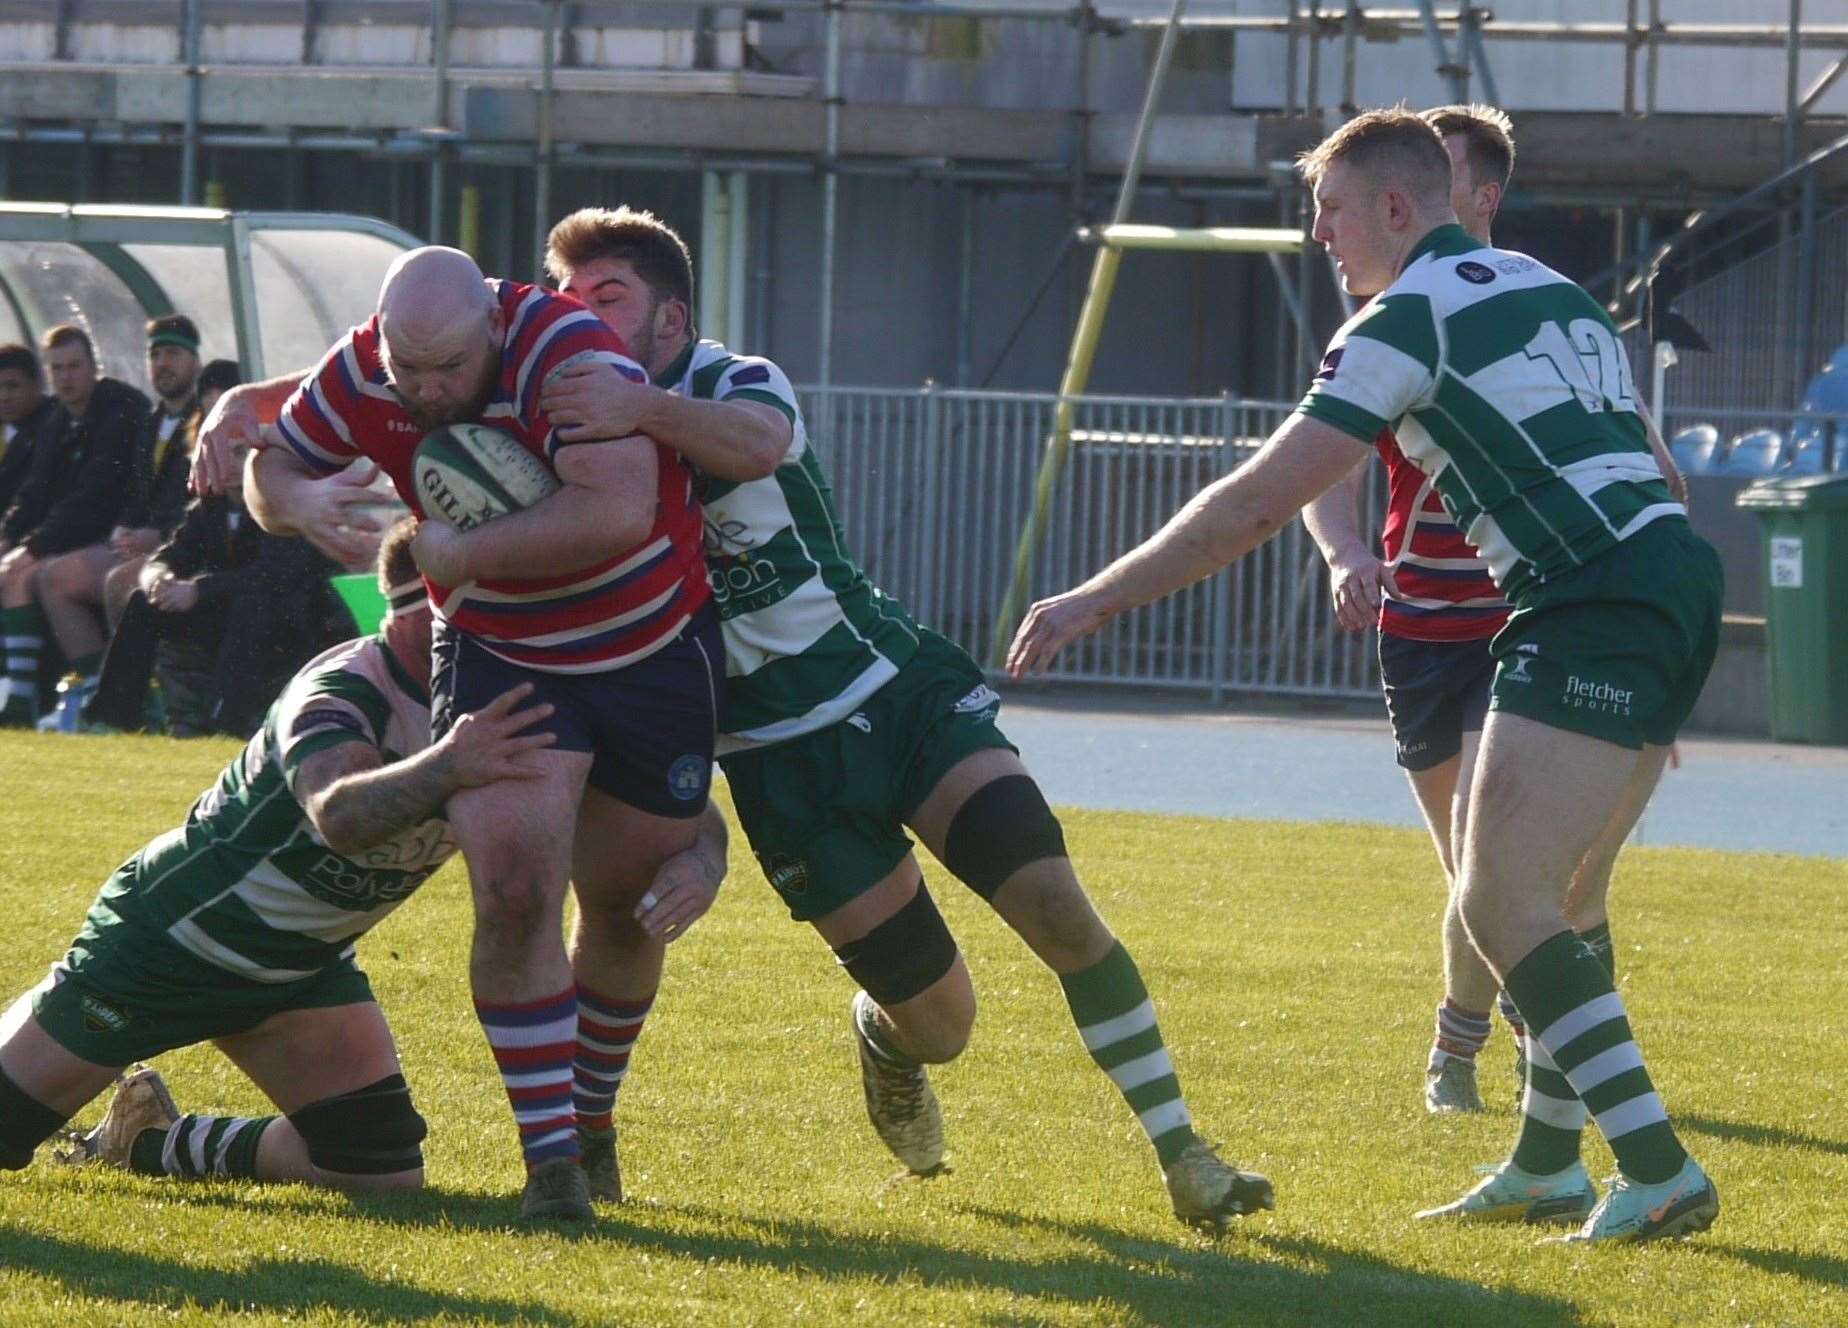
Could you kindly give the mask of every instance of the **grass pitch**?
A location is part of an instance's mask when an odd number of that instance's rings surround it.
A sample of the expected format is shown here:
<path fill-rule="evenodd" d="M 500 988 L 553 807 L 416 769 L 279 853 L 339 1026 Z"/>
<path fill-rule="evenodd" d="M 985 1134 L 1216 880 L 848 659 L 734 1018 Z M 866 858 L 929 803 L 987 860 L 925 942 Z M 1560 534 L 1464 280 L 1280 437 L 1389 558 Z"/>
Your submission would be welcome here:
<path fill-rule="evenodd" d="M 881 1185 L 893 1168 L 863 1118 L 846 1014 L 851 987 L 811 931 L 787 921 L 740 844 L 715 911 L 671 951 L 668 978 L 618 1108 L 628 1201 L 583 1238 L 510 1229 L 521 1177 L 508 1109 L 467 1000 L 464 960 L 470 913 L 459 863 L 444 871 L 360 948 L 431 1126 L 426 1193 L 367 1201 L 295 1187 L 176 1183 L 57 1169 L 45 1150 L 28 1172 L 0 1174 L 0 1322 L 62 1324 L 954 1324 L 1822 1325 L 1848 1323 L 1848 1119 L 1838 1098 L 1848 1038 L 1848 863 L 1641 848 L 1625 856 L 1614 899 L 1621 982 L 1660 1089 L 1724 1196 L 1716 1230 L 1691 1242 L 1629 1250 L 1540 1247 L 1533 1229 L 1434 1229 L 1409 1217 L 1472 1183 L 1471 1165 L 1503 1157 L 1515 1126 L 1510 1042 L 1499 1028 L 1483 1059 L 1486 1116 L 1434 1120 L 1418 1096 L 1437 980 L 1440 891 L 1428 843 L 1404 830 L 1071 813 L 1067 837 L 1094 898 L 1142 964 L 1202 1131 L 1275 1181 L 1280 1205 L 1214 1242 L 1174 1223 L 1147 1147 L 1111 1086 L 1084 1058 L 1054 982 L 978 901 L 929 870 L 976 977 L 983 1010 L 966 1056 L 936 1073 L 956 1171 L 942 1180 Z M 0 984 L 10 999 L 61 953 L 103 877 L 145 838 L 173 824 L 234 749 L 231 744 L 0 736 Z M 182 1107 L 262 1111 L 257 1093 L 208 1047 L 162 1058 Z M 1610 1155 L 1594 1142 L 1589 1163 L 1603 1176 Z"/>

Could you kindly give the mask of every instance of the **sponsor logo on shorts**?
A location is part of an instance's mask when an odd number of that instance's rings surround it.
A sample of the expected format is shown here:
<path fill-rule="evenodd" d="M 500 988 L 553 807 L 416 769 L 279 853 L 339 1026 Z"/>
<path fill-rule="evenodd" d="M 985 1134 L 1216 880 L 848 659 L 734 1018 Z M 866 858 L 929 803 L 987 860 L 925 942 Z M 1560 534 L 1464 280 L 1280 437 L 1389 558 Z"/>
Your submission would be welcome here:
<path fill-rule="evenodd" d="M 1629 716 L 1632 712 L 1635 691 L 1616 687 L 1608 683 L 1585 679 L 1573 675 L 1568 678 L 1562 697 L 1565 706 L 1574 709 L 1587 709 L 1598 713 Z"/>
<path fill-rule="evenodd" d="M 85 995 L 79 1000 L 86 1030 L 93 1033 L 119 1033 L 128 1027 L 130 1020 L 126 1013 L 92 995 Z"/>
<path fill-rule="evenodd" d="M 1467 260 L 1457 264 L 1456 272 L 1459 277 L 1473 284 L 1487 285 L 1497 279 L 1495 270 L 1481 263 Z"/>
<path fill-rule="evenodd" d="M 986 683 L 980 684 L 962 697 L 952 707 L 952 714 L 981 715 L 985 713 L 992 717 L 1000 707 L 1001 697 Z"/>
<path fill-rule="evenodd" d="M 1430 745 L 1428 741 L 1421 741 L 1414 744 L 1406 745 L 1401 745 L 1399 749 L 1400 755 L 1408 757 L 1414 756 L 1427 750 Z"/>
<path fill-rule="evenodd" d="M 762 860 L 763 869 L 772 886 L 781 893 L 789 895 L 799 895 L 805 891 L 809 883 L 809 865 L 802 859 L 783 853 L 772 853 Z"/>
<path fill-rule="evenodd" d="M 389 419 L 387 424 L 388 429 L 393 432 L 415 433 L 419 431 L 416 425 L 408 421 L 397 419 Z"/>
<path fill-rule="evenodd" d="M 1534 680 L 1528 671 L 1530 665 L 1539 657 L 1540 647 L 1534 644 L 1523 644 L 1516 648 L 1517 652 L 1512 664 L 1501 673 L 1501 680 L 1507 682 L 1532 683 Z"/>
<path fill-rule="evenodd" d="M 686 754 L 674 761 L 666 775 L 670 794 L 680 801 L 691 801 L 701 796 L 707 785 L 709 761 L 696 754 Z"/>
<path fill-rule="evenodd" d="M 856 712 L 848 717 L 845 722 L 864 734 L 871 734 L 873 730 L 873 724 L 869 717 L 863 712 Z"/>

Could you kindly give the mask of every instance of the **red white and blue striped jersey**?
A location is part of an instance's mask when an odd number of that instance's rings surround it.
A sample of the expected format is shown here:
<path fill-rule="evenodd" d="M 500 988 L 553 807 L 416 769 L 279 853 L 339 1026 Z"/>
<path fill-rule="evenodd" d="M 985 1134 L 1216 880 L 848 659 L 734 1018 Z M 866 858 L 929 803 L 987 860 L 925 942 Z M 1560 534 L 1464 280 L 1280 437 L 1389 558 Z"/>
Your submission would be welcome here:
<path fill-rule="evenodd" d="M 641 544 L 590 566 L 539 580 L 483 580 L 452 588 L 429 583 L 432 604 L 443 618 L 505 660 L 550 673 L 602 672 L 637 662 L 673 640 L 710 595 L 702 548 L 702 520 L 691 473 L 676 452 L 656 444 L 658 483 L 655 523 Z M 412 474 L 412 459 L 424 432 L 403 407 L 383 363 L 377 315 L 342 338 L 286 403 L 277 422 L 280 434 L 299 458 L 317 472 L 331 475 L 363 455 L 387 472 L 402 499 L 420 518 L 424 515 Z M 573 298 L 546 289 L 507 281 L 489 280 L 505 321 L 501 374 L 479 421 L 509 432 L 550 469 L 562 444 L 538 403 L 541 384 L 569 359 L 607 362 L 638 382 L 648 379 L 616 334 Z"/>
<path fill-rule="evenodd" d="M 1383 595 L 1379 631 L 1397 638 L 1436 642 L 1475 640 L 1492 636 L 1506 621 L 1511 609 L 1493 581 L 1485 561 L 1465 537 L 1444 506 L 1432 480 L 1404 457 L 1390 428 L 1380 433 L 1374 443 L 1388 471 L 1388 504 L 1382 531 L 1383 558 L 1397 582 L 1398 596 Z"/>

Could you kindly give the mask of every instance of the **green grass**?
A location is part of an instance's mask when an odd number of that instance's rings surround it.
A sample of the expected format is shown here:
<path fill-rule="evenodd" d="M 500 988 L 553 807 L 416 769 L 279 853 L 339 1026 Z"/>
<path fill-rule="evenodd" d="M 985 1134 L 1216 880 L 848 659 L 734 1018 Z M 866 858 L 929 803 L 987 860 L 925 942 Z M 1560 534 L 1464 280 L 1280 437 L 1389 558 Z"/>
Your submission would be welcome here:
<path fill-rule="evenodd" d="M 1067 837 L 1096 901 L 1142 963 L 1202 1130 L 1275 1181 L 1280 1207 L 1211 1242 L 1172 1221 L 1149 1153 L 1125 1108 L 1081 1053 L 1055 984 L 979 902 L 929 869 L 976 977 L 983 1010 L 966 1056 L 937 1073 L 956 1171 L 944 1180 L 881 1187 L 892 1168 L 864 1121 L 845 1017 L 850 986 L 809 929 L 787 922 L 743 852 L 713 914 L 671 952 L 668 979 L 619 1109 L 629 1201 L 582 1239 L 509 1229 L 520 1175 L 508 1110 L 468 1004 L 463 962 L 470 915 L 460 867 L 447 869 L 362 946 L 361 955 L 398 1033 L 409 1079 L 432 1126 L 424 1194 L 362 1201 L 301 1188 L 186 1184 L 59 1170 L 44 1153 L 29 1171 L 0 1175 L 0 1323 L 51 1323 L 906 1324 L 1821 1324 L 1845 1321 L 1848 1127 L 1839 1092 L 1848 1019 L 1848 943 L 1840 922 L 1848 869 L 1841 861 L 1643 849 L 1625 857 L 1614 901 L 1622 986 L 1665 1097 L 1727 1205 L 1715 1231 L 1688 1243 L 1628 1250 L 1541 1248 L 1529 1229 L 1438 1229 L 1412 1223 L 1413 1210 L 1455 1196 L 1512 1138 L 1511 1047 L 1499 1030 L 1484 1057 L 1485 1117 L 1430 1119 L 1418 1098 L 1436 980 L 1439 892 L 1427 843 L 1396 830 L 1072 813 Z M 0 988 L 22 991 L 61 953 L 100 881 L 125 854 L 176 820 L 232 749 L 228 744 L 6 737 L 0 741 Z M 258 1111 L 259 1097 L 209 1048 L 162 1058 L 182 1105 Z"/>

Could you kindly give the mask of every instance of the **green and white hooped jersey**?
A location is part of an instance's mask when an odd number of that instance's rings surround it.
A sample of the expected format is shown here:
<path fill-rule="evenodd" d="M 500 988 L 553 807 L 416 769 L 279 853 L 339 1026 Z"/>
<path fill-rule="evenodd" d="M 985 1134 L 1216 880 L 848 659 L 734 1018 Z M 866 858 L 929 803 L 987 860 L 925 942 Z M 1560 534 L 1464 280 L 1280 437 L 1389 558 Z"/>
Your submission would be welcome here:
<path fill-rule="evenodd" d="M 1500 589 L 1519 608 L 1522 594 L 1552 576 L 1595 559 L 1658 518 L 1686 513 L 1670 494 L 1650 449 L 1627 356 L 1604 309 L 1577 285 L 1524 254 L 1482 246 L 1455 224 L 1438 227 L 1415 248 L 1399 278 L 1338 332 L 1299 410 L 1368 444 L 1390 426 L 1404 455 L 1430 477 L 1454 521 L 1483 557 Z"/>
<path fill-rule="evenodd" d="M 794 390 L 784 372 L 768 359 L 737 355 L 706 339 L 691 347 L 657 381 L 664 387 L 697 399 L 758 401 L 775 407 L 790 418 L 794 435 L 784 459 L 770 477 L 739 483 L 703 476 L 704 544 L 713 596 L 722 622 L 727 679 L 720 719 L 719 754 L 800 736 L 841 722 L 897 673 L 917 649 L 917 626 L 902 606 L 873 586 L 847 552 L 829 487 L 811 445 Z"/>
<path fill-rule="evenodd" d="M 354 942 L 412 894 L 457 848 L 447 822 L 435 817 L 355 856 L 336 854 L 317 835 L 294 791 L 295 778 L 305 758 L 346 742 L 363 742 L 377 749 L 387 765 L 416 754 L 430 745 L 429 697 L 403 670 L 379 636 L 344 643 L 315 658 L 291 680 L 246 748 L 196 802 L 183 826 L 152 841 L 107 887 L 96 907 L 157 930 L 196 957 L 249 981 L 281 984 L 306 978 L 353 952 Z"/>

